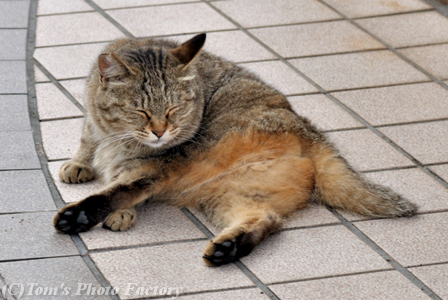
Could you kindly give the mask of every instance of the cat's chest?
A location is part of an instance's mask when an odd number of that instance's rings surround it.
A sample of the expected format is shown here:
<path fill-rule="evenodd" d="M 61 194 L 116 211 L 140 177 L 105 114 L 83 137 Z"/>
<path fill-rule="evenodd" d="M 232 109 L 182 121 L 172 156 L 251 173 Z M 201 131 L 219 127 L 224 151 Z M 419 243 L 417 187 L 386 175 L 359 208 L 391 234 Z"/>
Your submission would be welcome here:
<path fill-rule="evenodd" d="M 132 148 L 125 148 L 122 144 L 118 143 L 101 143 L 97 148 L 94 157 L 92 165 L 96 173 L 98 174 L 102 181 L 106 183 L 110 182 L 119 171 L 122 166 L 128 161 L 139 153 L 134 153 Z"/>

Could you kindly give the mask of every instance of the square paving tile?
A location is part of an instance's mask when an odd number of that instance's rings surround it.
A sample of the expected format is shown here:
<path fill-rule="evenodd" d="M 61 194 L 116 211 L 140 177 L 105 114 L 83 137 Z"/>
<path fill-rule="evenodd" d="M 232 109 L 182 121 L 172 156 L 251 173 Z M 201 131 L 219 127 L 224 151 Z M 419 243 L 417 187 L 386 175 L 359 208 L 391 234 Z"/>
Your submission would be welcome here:
<path fill-rule="evenodd" d="M 27 28 L 28 24 L 29 12 L 30 1 L 0 1 L 0 28 Z"/>
<path fill-rule="evenodd" d="M 398 51 L 407 57 L 437 78 L 443 80 L 448 78 L 448 44 L 441 44 L 443 45 L 438 45 L 419 47 L 409 48 L 400 50 Z"/>
<path fill-rule="evenodd" d="M 444 164 L 444 165 L 433 166 L 429 167 L 429 169 L 436 173 L 443 179 L 448 182 L 448 164 Z"/>
<path fill-rule="evenodd" d="M 45 16 L 37 17 L 36 36 L 36 47 L 91 42 L 97 42 L 113 40 L 125 36 L 121 31 L 97 12 L 89 12 L 87 13 L 82 13 L 62 15 Z"/>
<path fill-rule="evenodd" d="M 372 51 L 368 52 L 334 55 L 290 60 L 291 63 L 326 90 L 336 90 L 397 84 L 402 83 L 424 81 L 430 80 L 425 75 L 419 72 L 390 51 Z"/>
<path fill-rule="evenodd" d="M 59 83 L 77 100 L 80 104 L 84 106 L 87 100 L 86 91 L 86 79 L 76 79 L 72 80 L 68 80 L 60 81 Z"/>
<path fill-rule="evenodd" d="M 27 29 L 9 29 L 7 30 L 0 30 L 0 60 L 26 60 L 26 45 Z"/>
<path fill-rule="evenodd" d="M 138 37 L 142 37 L 164 35 L 170 35 L 186 33 L 190 33 L 229 29 L 236 29 L 234 25 L 205 3 L 198 3 L 188 4 L 172 5 L 148 7 L 107 11 L 108 14 L 116 20 L 134 35 Z"/>
<path fill-rule="evenodd" d="M 215 268 L 206 267 L 202 259 L 202 253 L 207 241 L 194 242 L 180 243 L 106 252 L 96 253 L 90 255 L 100 270 L 113 287 L 121 289 L 119 295 L 122 299 L 142 298 L 136 293 L 137 287 L 163 287 L 182 288 L 181 293 L 196 292 L 205 290 L 209 291 L 234 287 L 245 287 L 255 285 L 233 264 Z M 135 283 L 136 289 L 126 295 L 127 283 Z"/>
<path fill-rule="evenodd" d="M 74 12 L 94 11 L 94 9 L 84 1 L 82 0 L 61 1 L 59 0 L 39 0 L 38 6 L 37 15 L 54 14 Z"/>
<path fill-rule="evenodd" d="M 53 294 L 49 296 L 50 290 L 47 295 L 41 295 L 39 297 L 57 300 L 61 300 L 73 297 L 80 299 L 110 299 L 110 296 L 105 296 L 93 295 L 93 291 L 101 287 L 101 285 L 96 279 L 84 262 L 79 256 L 72 257 L 53 258 L 43 259 L 0 263 L 0 271 L 5 280 L 8 284 L 13 286 L 13 293 L 20 293 L 17 284 L 21 284 L 25 287 L 24 294 L 20 299 L 34 299 L 39 298 L 38 292 L 42 288 L 53 289 Z M 88 294 L 87 285 L 91 284 L 91 295 Z"/>
<path fill-rule="evenodd" d="M 281 232 L 273 235 L 263 242 L 248 256 L 240 259 L 263 283 L 271 283 L 292 280 L 299 280 L 327 276 L 340 275 L 349 273 L 370 271 L 392 268 L 389 264 L 359 239 L 342 226 L 327 226 L 329 227 L 312 228 Z"/>
<path fill-rule="evenodd" d="M 249 31 L 278 53 L 284 57 L 295 57 L 338 53 L 343 52 L 359 51 L 360 50 L 385 48 L 383 45 L 353 25 L 346 21 L 336 21 L 330 22 L 309 24 L 253 29 Z"/>
<path fill-rule="evenodd" d="M 0 61 L 0 68 L 2 71 L 0 74 L 0 93 L 27 93 L 26 76 L 26 68 L 25 61 Z"/>
<path fill-rule="evenodd" d="M 366 29 L 380 38 L 393 47 L 400 47 L 422 45 L 433 43 L 437 43 L 448 42 L 448 33 L 445 29 L 448 25 L 448 19 L 437 12 L 432 11 L 430 12 L 424 12 L 408 14 L 380 17 L 358 20 L 356 22 Z"/>
<path fill-rule="evenodd" d="M 32 170 L 28 171 L 4 171 L 0 172 L 0 212 L 3 213 L 19 212 L 42 211 L 47 211 L 56 209 L 46 181 L 42 171 L 38 170 Z"/>
<path fill-rule="evenodd" d="M 391 300 L 394 299 L 398 300 L 403 299 L 430 299 L 427 295 L 411 282 L 398 272 L 394 271 L 381 272 L 322 279 L 302 282 L 274 285 L 268 287 L 281 299 L 301 299 L 305 300 L 310 299 L 387 299 Z"/>
<path fill-rule="evenodd" d="M 188 296 L 184 296 L 180 299 L 185 300 L 212 300 L 233 299 L 239 299 L 243 300 L 250 299 L 258 300 L 267 299 L 271 299 L 259 289 L 253 288 L 247 288 L 249 289 L 244 289 L 224 291 L 220 292 L 210 293 L 206 293 L 196 294 Z"/>
<path fill-rule="evenodd" d="M 440 121 L 438 122 L 434 122 L 406 125 L 380 128 L 379 130 L 391 139 L 406 151 L 416 158 L 416 159 L 425 164 L 429 163 L 448 162 L 448 121 Z"/>
<path fill-rule="evenodd" d="M 43 141 L 43 145 L 46 155 L 49 160 L 62 159 L 68 159 L 72 157 L 79 146 L 84 118 L 78 118 L 76 119 L 72 119 L 55 121 L 41 122 L 41 132 Z"/>
<path fill-rule="evenodd" d="M 317 89 L 309 83 L 285 64 L 280 61 L 269 61 L 265 62 L 261 62 L 240 64 L 241 67 L 245 68 L 254 73 L 267 83 L 271 85 L 278 90 L 286 95 L 306 93 L 317 92 Z"/>
<path fill-rule="evenodd" d="M 286 220 L 282 227 L 283 228 L 295 228 L 315 226 L 319 225 L 336 224 L 340 222 L 328 209 L 321 205 L 315 204 L 313 203 L 302 209 L 294 213 L 290 218 Z"/>
<path fill-rule="evenodd" d="M 41 71 L 40 70 L 38 67 L 35 66 L 33 67 L 34 71 L 34 77 L 35 83 L 44 82 L 48 82 L 50 81 L 48 77 Z"/>
<path fill-rule="evenodd" d="M 221 1 L 215 2 L 212 4 L 244 27 L 252 27 L 270 25 L 288 24 L 309 22 L 336 19 L 341 19 L 340 16 L 324 5 L 316 1 L 306 0 L 238 0 L 234 1 Z"/>
<path fill-rule="evenodd" d="M 81 237 L 86 245 L 88 249 L 112 248 L 117 247 L 159 243 L 173 241 L 197 239 L 206 237 L 178 208 L 164 204 L 156 203 L 148 203 L 143 206 L 138 208 L 137 220 L 135 226 L 128 230 L 123 232 L 115 232 L 104 229 L 98 226 L 88 232 L 81 233 Z"/>
<path fill-rule="evenodd" d="M 327 130 L 344 129 L 358 127 L 364 127 L 364 125 L 358 121 L 335 103 L 329 99 L 324 95 L 319 94 L 317 95 L 311 95 L 288 97 L 289 102 L 296 113 L 302 116 L 309 118 L 316 126 L 322 130 Z"/>
<path fill-rule="evenodd" d="M 59 178 L 58 174 L 60 167 L 65 161 L 57 161 L 53 162 L 48 162 L 48 168 L 52 178 L 59 192 L 65 203 L 69 203 L 79 201 L 93 194 L 99 190 L 104 186 L 99 180 L 96 180 L 81 184 L 69 184 L 62 182 Z"/>
<path fill-rule="evenodd" d="M 342 13 L 351 18 L 365 17 L 369 16 L 382 15 L 394 14 L 404 12 L 419 11 L 417 10 L 431 9 L 432 7 L 422 1 L 416 0 L 367 0 L 363 1 L 355 0 L 326 0 L 324 1 Z"/>
<path fill-rule="evenodd" d="M 74 245 L 69 235 L 57 234 L 52 225 L 52 219 L 56 211 L 52 212 L 28 213 L 4 215 L 0 215 L 0 222 L 2 230 L 0 230 L 0 239 L 2 242 L 2 246 L 0 249 L 0 261 L 33 258 L 37 258 L 61 256 L 76 255 L 79 253 L 77 249 Z"/>
<path fill-rule="evenodd" d="M 40 120 L 59 118 L 70 117 L 76 117 L 83 116 L 83 114 L 62 92 L 52 83 L 35 84 L 37 103 L 39 116 Z"/>
<path fill-rule="evenodd" d="M 432 214 L 418 215 L 410 218 L 388 219 L 355 222 L 355 225 L 380 247 L 405 267 L 423 264 L 428 264 L 448 261 L 448 253 L 446 250 L 448 246 L 448 213 L 434 213 Z"/>
<path fill-rule="evenodd" d="M 368 129 L 363 129 L 361 130 L 356 130 L 336 132 L 332 132 L 327 134 L 330 140 L 335 144 L 342 154 L 354 168 L 360 171 L 409 166 L 414 164 L 382 139 Z"/>
<path fill-rule="evenodd" d="M 295 213 L 285 220 L 279 230 L 284 229 L 307 227 L 322 225 L 335 224 L 340 223 L 339 219 L 338 219 L 327 209 L 324 206 L 312 203 L 306 207 L 302 209 L 295 212 Z M 223 230 L 218 228 L 212 224 L 204 213 L 198 210 L 189 208 L 190 210 L 197 218 L 213 235 L 217 236 Z"/>
<path fill-rule="evenodd" d="M 204 46 L 204 50 L 236 63 L 241 62 L 256 61 L 260 60 L 275 59 L 276 57 L 250 37 L 241 31 L 226 31 L 222 32 L 215 32 L 207 33 L 206 41 Z M 183 35 L 181 36 L 175 36 L 170 38 L 180 42 L 184 42 L 195 35 Z"/>
<path fill-rule="evenodd" d="M 142 6 L 149 5 L 154 5 L 169 4 L 174 3 L 193 2 L 197 0 L 125 0 L 127 1 L 119 0 L 94 0 L 94 2 L 104 9 L 108 9 L 126 7 Z"/>
<path fill-rule="evenodd" d="M 0 170 L 22 169 L 35 168 L 40 168 L 40 163 L 37 155 L 33 138 L 31 131 L 12 131 L 4 132 L 0 131 L 0 152 Z"/>
<path fill-rule="evenodd" d="M 106 44 L 104 43 L 99 43 L 95 44 L 77 45 L 70 46 L 42 48 L 36 49 L 33 56 L 57 79 L 64 79 L 76 77 L 86 77 L 88 74 L 94 62 Z"/>
<path fill-rule="evenodd" d="M 448 91 L 436 83 L 422 83 L 420 84 L 413 84 L 361 90 L 333 93 L 333 96 L 341 101 L 357 113 L 364 119 L 374 126 L 379 125 L 402 123 L 443 118 L 448 118 Z"/>
<path fill-rule="evenodd" d="M 31 129 L 30 124 L 28 110 L 28 104 L 26 95 L 0 95 L 0 131 L 8 131 L 29 130 Z"/>
<path fill-rule="evenodd" d="M 433 291 L 442 299 L 448 299 L 448 287 L 446 284 L 446 278 L 448 278 L 448 264 L 444 264 L 431 266 L 427 266 L 408 269 L 421 280 Z"/>

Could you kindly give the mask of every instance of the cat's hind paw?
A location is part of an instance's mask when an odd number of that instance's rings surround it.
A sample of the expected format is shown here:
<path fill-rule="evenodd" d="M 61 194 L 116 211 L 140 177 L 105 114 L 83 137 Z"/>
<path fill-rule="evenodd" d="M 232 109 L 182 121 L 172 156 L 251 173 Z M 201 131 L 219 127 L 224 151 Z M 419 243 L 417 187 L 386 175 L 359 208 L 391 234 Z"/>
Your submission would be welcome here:
<path fill-rule="evenodd" d="M 123 209 L 115 211 L 108 215 L 106 219 L 103 223 L 103 228 L 105 228 L 114 231 L 124 231 L 132 227 L 135 223 L 137 215 L 136 211 L 133 207 L 129 209 Z"/>
<path fill-rule="evenodd" d="M 67 206 L 63 208 L 57 213 L 53 219 L 53 224 L 56 230 L 61 233 L 65 233 L 70 234 L 82 232 L 89 230 L 89 229 L 97 224 L 92 219 L 88 217 L 85 210 L 80 209 L 79 207 L 74 204 Z"/>
<path fill-rule="evenodd" d="M 237 245 L 235 241 L 230 240 L 226 240 L 220 243 L 212 241 L 209 242 L 204 251 L 203 258 L 204 262 L 209 266 L 218 266 L 229 263 L 237 259 Z"/>
<path fill-rule="evenodd" d="M 91 167 L 76 161 L 71 160 L 64 163 L 61 167 L 59 171 L 59 176 L 62 181 L 66 183 L 82 183 L 93 180 L 95 176 L 94 171 Z"/>

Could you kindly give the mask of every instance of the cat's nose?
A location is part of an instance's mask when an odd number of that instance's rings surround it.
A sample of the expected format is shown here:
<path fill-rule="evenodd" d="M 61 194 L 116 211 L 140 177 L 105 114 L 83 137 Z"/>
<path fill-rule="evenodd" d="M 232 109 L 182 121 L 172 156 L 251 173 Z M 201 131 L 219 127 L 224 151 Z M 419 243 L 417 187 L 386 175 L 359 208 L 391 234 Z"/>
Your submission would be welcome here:
<path fill-rule="evenodd" d="M 166 131 L 164 130 L 162 131 L 152 131 L 154 135 L 155 134 L 158 138 L 161 138 Z"/>

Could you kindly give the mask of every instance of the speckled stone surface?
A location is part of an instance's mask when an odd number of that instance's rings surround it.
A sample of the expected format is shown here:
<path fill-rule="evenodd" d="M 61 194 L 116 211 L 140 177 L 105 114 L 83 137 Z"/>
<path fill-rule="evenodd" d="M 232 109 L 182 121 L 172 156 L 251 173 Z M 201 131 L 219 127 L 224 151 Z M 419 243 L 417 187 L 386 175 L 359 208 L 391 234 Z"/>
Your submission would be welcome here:
<path fill-rule="evenodd" d="M 421 12 L 409 14 L 371 18 L 355 21 L 360 25 L 394 47 L 399 47 L 421 45 L 425 45 L 433 43 L 439 43 L 448 42 L 448 32 L 442 29 L 448 27 L 448 19 L 437 12 L 432 11 L 430 12 Z M 427 28 L 431 28 L 431 30 L 427 30 Z"/>
<path fill-rule="evenodd" d="M 416 0 L 369 0 L 367 6 L 365 1 L 353 0 L 326 0 L 324 1 L 342 13 L 351 18 L 356 18 L 369 16 L 382 15 L 395 14 L 403 12 L 409 12 L 427 9 L 431 9 L 432 7 L 422 1 Z"/>
<path fill-rule="evenodd" d="M 263 80 L 286 95 L 309 93 L 313 92 L 317 92 L 317 89 L 300 76 L 281 61 L 265 61 L 267 62 L 262 62 L 239 64 L 244 68 L 245 68 L 259 76 Z"/>
<path fill-rule="evenodd" d="M 231 29 L 237 28 L 230 22 L 204 3 L 178 4 L 177 5 L 145 7 L 137 9 L 132 8 L 128 9 L 114 10 L 109 11 L 108 14 L 110 15 L 121 24 L 136 37 L 171 35 L 185 33 L 194 33 L 208 31 Z M 149 18 L 152 22 L 146 22 Z M 195 19 L 195 22 L 191 22 L 191 19 Z M 158 24 L 158 26 L 153 26 L 153 24 Z"/>
<path fill-rule="evenodd" d="M 53 121 L 43 122 L 41 124 L 41 129 L 44 149 L 49 160 L 62 159 L 67 159 L 72 158 L 79 145 L 82 130 L 83 118 L 76 118 L 78 119 L 73 119 Z"/>
<path fill-rule="evenodd" d="M 430 46 L 407 48 L 398 51 L 404 55 L 415 63 L 423 68 L 431 74 L 437 78 L 443 80 L 448 78 L 448 44 L 443 44 L 439 45 L 434 45 Z"/>
<path fill-rule="evenodd" d="M 445 280 L 448 276 L 448 263 L 443 264 L 423 267 L 410 268 L 411 272 L 420 279 L 440 297 L 444 299 L 448 298 L 448 288 L 445 283 Z"/>
<path fill-rule="evenodd" d="M 425 164 L 429 163 L 448 162 L 448 121 L 440 121 L 438 122 L 433 122 L 417 124 L 388 127 L 381 128 L 380 131 L 390 138 L 406 151 L 417 159 Z"/>
<path fill-rule="evenodd" d="M 346 21 L 337 21 L 333 22 L 317 23 L 310 24 L 254 29 L 249 31 L 282 56 L 286 58 L 293 57 L 328 54 L 344 52 L 348 52 L 371 49 L 376 49 L 385 48 L 382 44 L 372 38 L 353 25 Z"/>
<path fill-rule="evenodd" d="M 340 225 L 326 227 L 294 230 L 281 232 L 270 237 L 256 248 L 252 254 L 242 259 L 243 263 L 259 278 L 265 283 L 270 283 L 294 280 L 301 280 L 313 278 L 376 270 L 391 269 L 391 266 L 376 253 L 346 229 Z"/>
<path fill-rule="evenodd" d="M 444 109 L 448 106 L 448 91 L 436 83 L 423 83 L 419 84 L 409 84 L 396 86 L 332 93 L 338 99 L 353 110 L 371 124 L 375 126 L 379 125 L 403 123 L 443 118 L 448 117 L 448 110 Z"/>
<path fill-rule="evenodd" d="M 51 212 L 21 213 L 20 214 L 0 215 L 0 225 L 2 229 L 0 232 L 0 238 L 2 242 L 2 246 L 0 249 L 0 261 L 15 260 L 35 258 L 52 257 L 72 255 L 77 255 L 78 251 L 71 241 L 70 236 L 56 233 L 51 223 L 51 221 L 56 211 Z"/>
<path fill-rule="evenodd" d="M 387 271 L 375 273 L 346 276 L 302 282 L 276 285 L 271 285 L 270 288 L 282 299 L 292 299 L 293 294 L 295 299 L 299 299 L 303 300 L 312 299 L 408 299 L 431 299 L 399 273 L 394 271 Z"/>
<path fill-rule="evenodd" d="M 386 85 L 424 81 L 430 80 L 425 75 L 419 72 L 413 67 L 402 60 L 390 51 L 380 50 L 382 51 L 376 51 L 317 57 L 289 60 L 293 65 L 308 76 L 326 90 L 337 90 Z"/>
<path fill-rule="evenodd" d="M 40 120 L 73 117 L 80 117 L 84 115 L 53 83 L 42 83 L 40 84 L 36 84 L 36 93 L 38 108 L 39 116 Z"/>
<path fill-rule="evenodd" d="M 136 282 L 138 286 L 149 287 L 183 287 L 182 293 L 195 292 L 205 290 L 213 291 L 214 290 L 232 287 L 242 287 L 253 286 L 253 284 L 238 268 L 233 265 L 229 265 L 218 268 L 212 268 L 205 266 L 201 258 L 203 249 L 206 244 L 205 240 L 197 242 L 193 242 L 155 246 L 150 247 L 97 253 L 91 255 L 94 261 L 102 271 L 107 280 L 115 287 L 119 288 L 124 293 L 118 294 L 124 299 L 140 298 L 135 293 L 125 294 L 127 283 L 132 283 Z M 138 265 L 138 272 L 134 271 Z M 132 257 L 137 259 L 128 259 Z"/>
<path fill-rule="evenodd" d="M 381 220 L 357 222 L 355 225 L 384 250 L 388 253 L 403 266 L 417 266 L 421 264 L 429 264 L 439 262 L 443 262 L 448 260 L 448 254 L 446 250 L 448 246 L 448 233 L 445 229 L 448 222 L 448 212 L 420 215 L 409 218 L 404 218 L 388 220 Z"/>
<path fill-rule="evenodd" d="M 328 133 L 327 135 L 332 142 L 336 145 L 341 152 L 348 160 L 351 165 L 356 169 L 360 171 L 365 171 L 370 170 L 409 166 L 413 164 L 410 161 L 382 139 L 372 132 L 366 129 L 354 130 Z"/>
<path fill-rule="evenodd" d="M 325 131 L 330 130 L 354 128 L 364 127 L 364 125 L 358 121 L 341 107 L 325 96 L 320 94 L 315 95 L 311 95 L 288 97 L 289 102 L 296 113 L 309 119 L 320 129 Z"/>
<path fill-rule="evenodd" d="M 30 260 L 0 263 L 0 271 L 5 281 L 13 287 L 13 293 L 20 294 L 20 283 L 25 287 L 24 294 L 20 299 L 35 299 L 39 297 L 61 300 L 71 297 L 75 297 L 78 299 L 91 299 L 93 298 L 103 300 L 111 297 L 104 295 L 93 294 L 93 291 L 101 287 L 101 285 L 80 257 L 74 256 L 72 257 L 50 258 L 35 260 Z M 38 291 L 45 288 L 53 288 L 51 296 L 50 294 L 44 295 L 43 290 L 41 296 Z M 37 279 L 35 274 L 39 274 Z M 88 289 L 90 286 L 90 293 Z"/>

